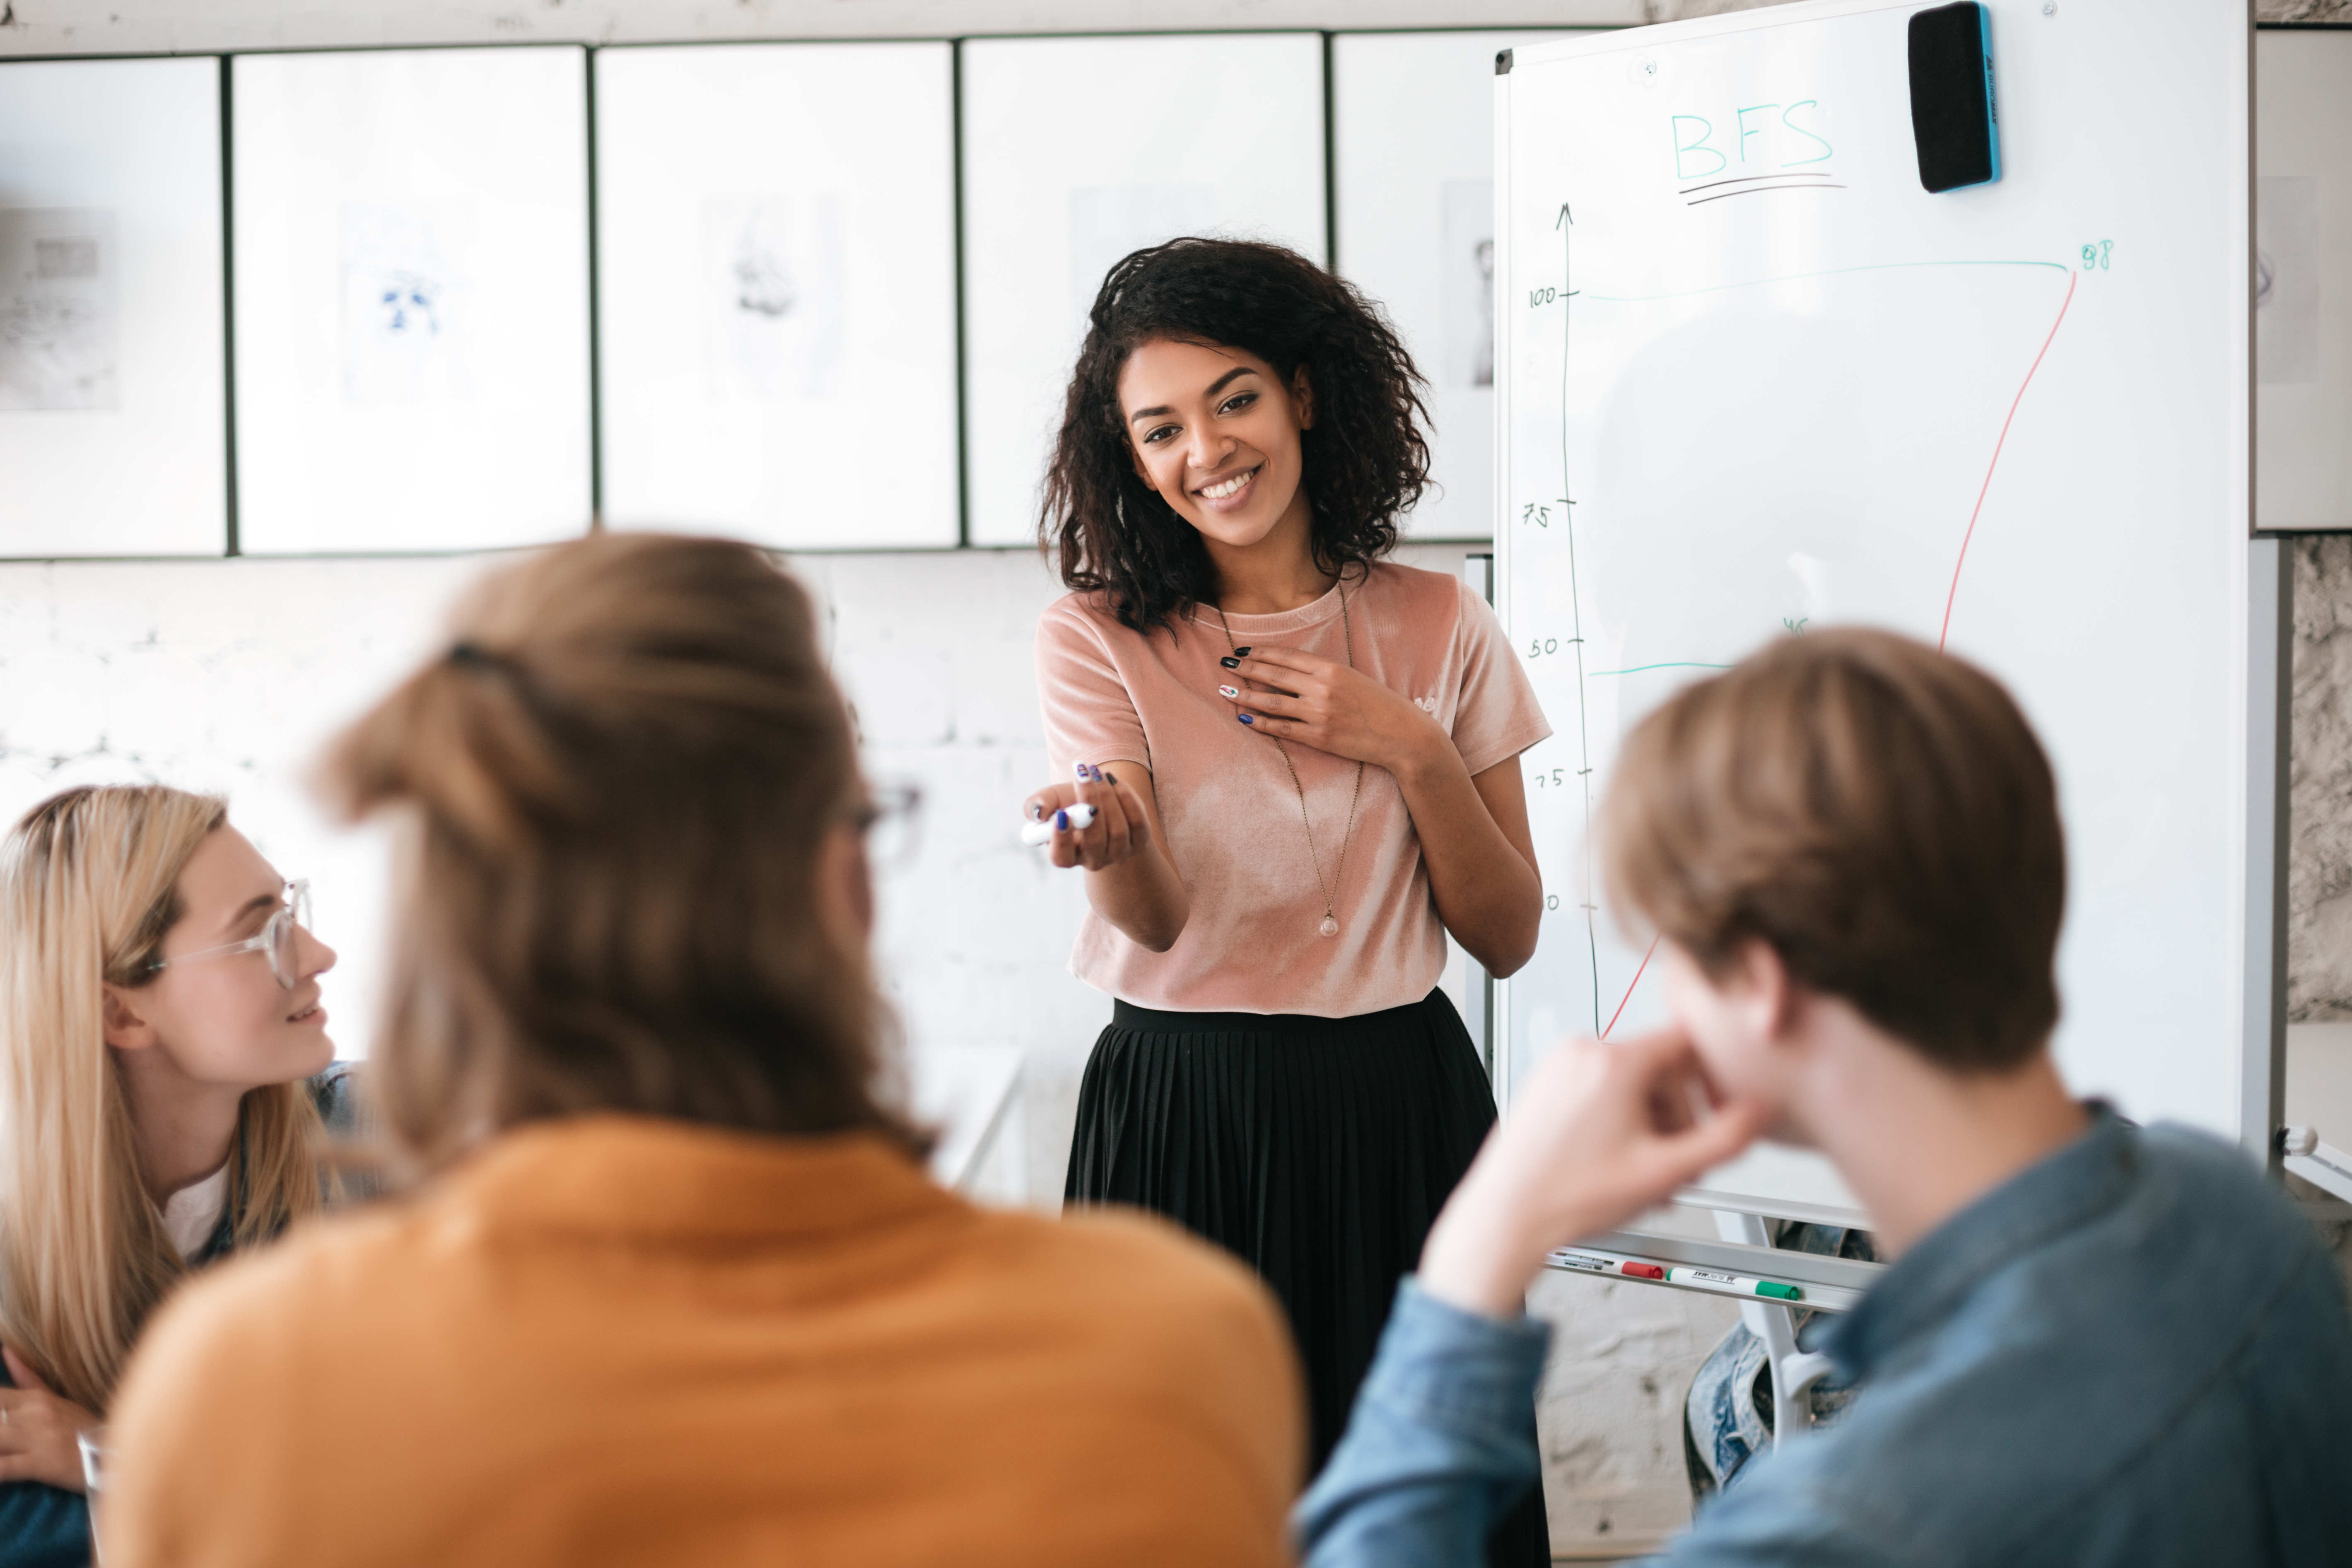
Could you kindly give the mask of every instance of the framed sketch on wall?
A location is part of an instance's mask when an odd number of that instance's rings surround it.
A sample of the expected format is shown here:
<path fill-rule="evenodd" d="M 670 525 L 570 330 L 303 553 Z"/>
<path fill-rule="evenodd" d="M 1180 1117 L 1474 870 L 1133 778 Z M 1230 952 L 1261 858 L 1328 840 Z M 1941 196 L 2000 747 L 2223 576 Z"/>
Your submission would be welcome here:
<path fill-rule="evenodd" d="M 979 40 L 964 45 L 962 94 L 969 508 L 971 543 L 1012 546 L 1034 540 L 1039 480 L 1088 309 L 1106 270 L 1129 251 L 1178 236 L 1209 232 L 1273 240 L 1324 260 L 1326 215 L 1321 40 L 1314 34 L 1197 34 L 1188 35 Z"/>
<path fill-rule="evenodd" d="M 2352 175 L 2343 168 L 2343 148 L 2352 144 L 2352 27 L 2260 30 L 2255 37 L 2255 525 L 2267 531 L 2352 531 Z"/>
<path fill-rule="evenodd" d="M 220 554 L 226 545 L 226 429 L 218 61 L 207 58 L 0 64 L 0 557 Z"/>
<path fill-rule="evenodd" d="M 1569 35 L 1559 31 L 1341 34 L 1333 38 L 1333 146 L 1338 270 L 1386 308 L 1430 386 L 1426 398 L 1434 426 L 1432 489 L 1404 522 L 1409 538 L 1486 539 L 1494 533 L 1493 452 L 1495 277 L 1493 172 L 1495 58 L 1499 50 Z"/>
<path fill-rule="evenodd" d="M 954 546 L 959 541 L 951 47 L 942 42 L 606 48 L 595 57 L 604 508 L 610 525 L 716 531 L 782 549 Z"/>
<path fill-rule="evenodd" d="M 591 499 L 586 68 L 583 50 L 570 47 L 404 50 L 236 57 L 231 68 L 239 534 L 247 552 L 405 552 L 520 545 L 569 537 L 589 527 Z"/>

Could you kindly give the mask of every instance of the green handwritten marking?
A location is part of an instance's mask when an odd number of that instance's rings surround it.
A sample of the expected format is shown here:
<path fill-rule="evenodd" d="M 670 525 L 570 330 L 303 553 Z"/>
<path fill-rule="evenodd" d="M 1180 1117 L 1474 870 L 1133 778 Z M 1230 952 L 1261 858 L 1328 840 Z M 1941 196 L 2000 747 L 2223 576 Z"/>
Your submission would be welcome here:
<path fill-rule="evenodd" d="M 1689 668 L 1715 669 L 1727 669 L 1734 667 L 1728 665 L 1682 661 L 1669 661 L 1621 669 L 1604 669 L 1589 672 L 1592 677 L 1627 675 L 1663 668 Z"/>
<path fill-rule="evenodd" d="M 1745 142 L 1751 136 L 1761 132 L 1746 128 L 1745 116 L 1748 113 L 1780 108 L 1779 102 L 1739 108 L 1735 116 L 1738 131 L 1739 163 L 1746 163 Z"/>
<path fill-rule="evenodd" d="M 1790 117 L 1799 109 L 1809 107 L 1819 108 L 1818 100 L 1807 100 L 1790 104 L 1784 110 L 1781 117 L 1783 125 L 1797 134 L 1819 142 L 1824 151 L 1816 157 L 1789 161 L 1781 165 L 1782 169 L 1826 161 L 1832 156 L 1833 149 L 1828 141 L 1815 132 L 1798 125 Z"/>
<path fill-rule="evenodd" d="M 1864 265 L 1786 275 L 1672 292 L 1640 296 L 1613 296 L 1588 293 L 1580 295 L 1589 300 L 1605 302 L 1653 302 L 1784 282 L 1879 270 L 1948 267 L 2014 267 L 2044 268 L 2071 273 L 2068 264 L 2040 260 L 1988 259 L 1980 260 L 1922 261 Z"/>
<path fill-rule="evenodd" d="M 1677 182 L 1704 177 L 1720 172 L 1727 166 L 1728 161 L 1719 151 L 1707 144 L 1712 132 L 1711 122 L 1702 116 L 1672 115 L 1670 128 L 1675 148 Z M 1702 153 L 1717 160 L 1712 168 L 1692 171 L 1685 166 L 1685 154 Z M 1685 123 L 1693 123 L 1702 127 L 1696 142 L 1685 142 L 1681 127 Z"/>

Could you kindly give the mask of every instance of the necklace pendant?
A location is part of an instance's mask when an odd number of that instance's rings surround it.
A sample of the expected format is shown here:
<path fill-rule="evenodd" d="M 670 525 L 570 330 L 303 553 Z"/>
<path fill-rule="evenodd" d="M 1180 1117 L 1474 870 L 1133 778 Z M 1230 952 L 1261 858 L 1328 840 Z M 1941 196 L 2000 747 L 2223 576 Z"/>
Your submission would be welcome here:
<path fill-rule="evenodd" d="M 1333 937 L 1339 933 L 1339 926 L 1335 918 L 1328 914 L 1318 925 L 1318 933 L 1327 938 Z"/>

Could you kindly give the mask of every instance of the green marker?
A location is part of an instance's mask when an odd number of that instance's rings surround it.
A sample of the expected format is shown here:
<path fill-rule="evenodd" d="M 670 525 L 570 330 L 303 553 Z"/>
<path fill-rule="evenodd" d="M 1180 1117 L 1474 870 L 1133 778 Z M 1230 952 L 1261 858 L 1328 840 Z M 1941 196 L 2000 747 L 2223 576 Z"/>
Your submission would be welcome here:
<path fill-rule="evenodd" d="M 1792 1301 L 1801 1300 L 1802 1292 L 1798 1286 L 1734 1275 L 1717 1270 L 1677 1265 L 1666 1271 L 1671 1282 L 1728 1294 Z"/>

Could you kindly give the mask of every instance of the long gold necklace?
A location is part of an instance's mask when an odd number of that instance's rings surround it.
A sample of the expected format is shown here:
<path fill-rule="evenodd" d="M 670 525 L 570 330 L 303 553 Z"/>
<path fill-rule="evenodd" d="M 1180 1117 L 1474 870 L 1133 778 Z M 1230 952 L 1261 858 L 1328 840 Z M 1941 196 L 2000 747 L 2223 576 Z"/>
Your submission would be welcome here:
<path fill-rule="evenodd" d="M 1341 848 L 1330 882 L 1327 885 L 1321 872 L 1303 784 L 1284 742 L 1269 733 L 1284 762 L 1298 798 L 1312 867 L 1326 906 L 1325 916 L 1318 927 L 1319 934 L 1328 938 L 1336 936 L 1340 929 L 1335 912 L 1336 891 L 1341 878 L 1360 793 L 1365 763 L 1359 760 Z M 1354 670 L 1351 624 L 1343 583 L 1337 585 L 1343 622 L 1343 642 L 1349 669 Z M 1221 605 L 1215 607 L 1231 650 L 1237 658 L 1239 650 Z"/>

